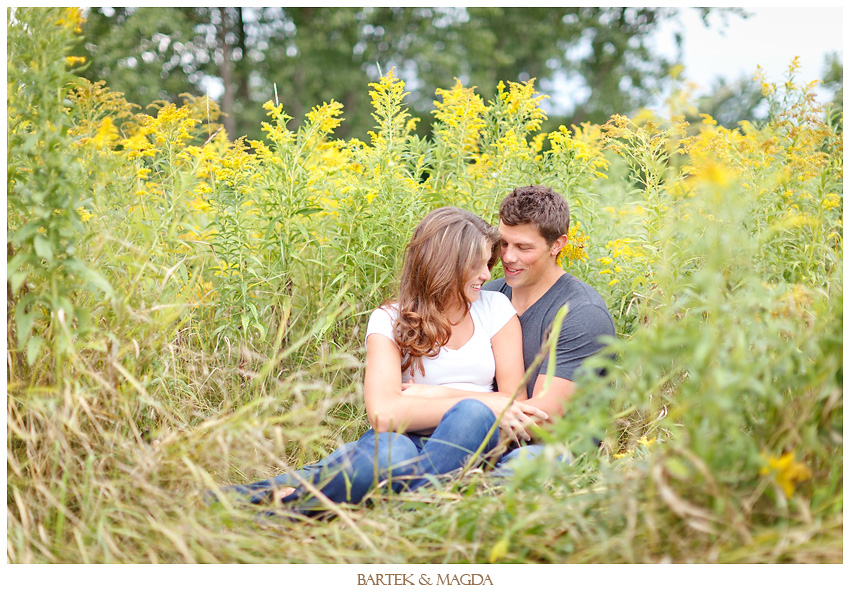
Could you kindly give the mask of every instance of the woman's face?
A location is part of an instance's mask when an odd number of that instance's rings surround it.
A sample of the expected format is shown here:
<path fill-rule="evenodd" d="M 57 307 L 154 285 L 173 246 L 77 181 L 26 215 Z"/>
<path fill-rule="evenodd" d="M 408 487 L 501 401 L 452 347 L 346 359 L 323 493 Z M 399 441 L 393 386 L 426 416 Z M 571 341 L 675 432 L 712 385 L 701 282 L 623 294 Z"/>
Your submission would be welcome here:
<path fill-rule="evenodd" d="M 491 248 L 486 245 L 482 247 L 482 251 L 479 257 L 474 263 L 472 268 L 464 282 L 464 293 L 467 299 L 470 303 L 474 302 L 478 299 L 482 284 L 491 279 L 491 274 L 488 265 L 492 252 Z"/>

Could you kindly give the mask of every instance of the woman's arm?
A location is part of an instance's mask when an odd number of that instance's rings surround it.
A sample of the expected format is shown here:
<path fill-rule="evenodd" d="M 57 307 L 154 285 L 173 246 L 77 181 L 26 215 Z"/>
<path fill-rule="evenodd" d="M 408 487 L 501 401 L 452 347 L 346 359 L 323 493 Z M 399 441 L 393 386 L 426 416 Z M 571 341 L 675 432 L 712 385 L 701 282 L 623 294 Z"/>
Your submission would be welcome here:
<path fill-rule="evenodd" d="M 517 392 L 517 399 L 522 400 L 527 399 L 527 393 L 519 385 L 525 373 L 523 358 L 522 333 L 519 318 L 515 314 L 496 334 L 491 337 L 491 343 L 495 359 L 495 376 L 499 392 L 505 393 L 510 396 Z"/>
<path fill-rule="evenodd" d="M 448 410 L 464 396 L 446 397 L 426 397 L 402 392 L 401 373 L 401 354 L 397 345 L 389 338 L 380 334 L 374 333 L 368 336 L 366 342 L 367 348 L 364 393 L 368 420 L 375 432 L 413 432 L 435 428 Z"/>
<path fill-rule="evenodd" d="M 473 398 L 483 402 L 498 416 L 505 411 L 500 423 L 501 429 L 512 438 L 518 435 L 526 440 L 530 438 L 525 429 L 548 419 L 548 415 L 538 408 L 526 403 L 527 395 L 524 387 L 518 387 L 524 375 L 524 366 L 522 358 L 522 334 L 518 318 L 515 314 L 491 339 L 491 343 L 495 360 L 495 373 L 499 391 L 495 393 L 481 393 L 440 386 L 406 383 L 402 385 L 402 395 L 432 400 Z M 508 406 L 511 397 L 517 392 L 516 400 Z"/>

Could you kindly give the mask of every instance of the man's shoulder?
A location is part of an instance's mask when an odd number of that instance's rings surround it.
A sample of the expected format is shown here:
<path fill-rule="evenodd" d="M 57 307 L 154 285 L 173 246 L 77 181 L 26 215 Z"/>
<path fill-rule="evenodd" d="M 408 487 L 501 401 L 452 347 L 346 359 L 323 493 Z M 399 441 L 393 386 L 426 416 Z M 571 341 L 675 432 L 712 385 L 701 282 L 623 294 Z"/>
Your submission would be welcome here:
<path fill-rule="evenodd" d="M 605 327 L 614 327 L 613 320 L 605 302 L 599 293 L 591 286 L 585 282 L 569 274 L 564 274 L 541 300 L 545 300 L 545 304 L 540 304 L 546 308 L 544 318 L 551 319 L 560 307 L 565 303 L 569 304 L 570 313 L 574 315 L 582 313 L 581 317 L 567 317 L 573 323 L 580 319 L 587 323 L 595 319 L 599 319 L 599 323 Z"/>
<path fill-rule="evenodd" d="M 569 302 L 576 307 L 580 306 L 591 305 L 607 307 L 600 294 L 592 286 L 568 273 L 559 278 L 547 294 L 550 300 L 554 303 L 562 304 L 565 302 Z"/>

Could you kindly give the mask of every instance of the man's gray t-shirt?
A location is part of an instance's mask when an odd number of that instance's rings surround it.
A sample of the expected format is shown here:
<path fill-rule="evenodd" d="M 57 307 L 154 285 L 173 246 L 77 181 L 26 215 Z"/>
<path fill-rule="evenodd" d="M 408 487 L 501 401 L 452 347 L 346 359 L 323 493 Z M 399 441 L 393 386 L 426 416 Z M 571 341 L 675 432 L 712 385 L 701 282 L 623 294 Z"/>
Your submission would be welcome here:
<path fill-rule="evenodd" d="M 558 279 L 551 288 L 519 317 L 522 329 L 524 366 L 526 370 L 537 355 L 550 328 L 557 312 L 564 303 L 569 304 L 569 311 L 563 322 L 556 349 L 555 377 L 573 380 L 577 369 L 584 359 L 594 354 L 604 346 L 599 341 L 600 336 L 616 336 L 616 329 L 607 307 L 598 292 L 584 282 L 567 273 Z M 485 283 L 482 290 L 499 291 L 511 299 L 512 289 L 502 278 Z M 528 398 L 532 396 L 537 375 L 546 373 L 548 362 L 547 356 L 527 386 Z"/>

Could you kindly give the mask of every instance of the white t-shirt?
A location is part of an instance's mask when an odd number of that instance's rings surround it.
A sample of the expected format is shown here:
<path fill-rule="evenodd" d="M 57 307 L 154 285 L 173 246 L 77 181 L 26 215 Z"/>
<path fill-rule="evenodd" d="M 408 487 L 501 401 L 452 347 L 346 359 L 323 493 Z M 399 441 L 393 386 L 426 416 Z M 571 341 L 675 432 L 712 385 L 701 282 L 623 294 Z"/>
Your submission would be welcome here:
<path fill-rule="evenodd" d="M 490 340 L 516 313 L 508 298 L 499 292 L 480 291 L 478 300 L 471 303 L 470 310 L 474 327 L 473 335 L 461 348 L 453 349 L 444 346 L 435 357 L 423 357 L 424 375 L 412 367 L 402 374 L 402 382 L 410 381 L 411 376 L 415 383 L 445 386 L 458 389 L 481 392 L 492 392 L 495 373 L 495 360 Z M 375 310 L 370 317 L 366 333 L 367 339 L 370 334 L 377 333 L 393 340 L 393 325 L 398 315 L 396 303 Z"/>

